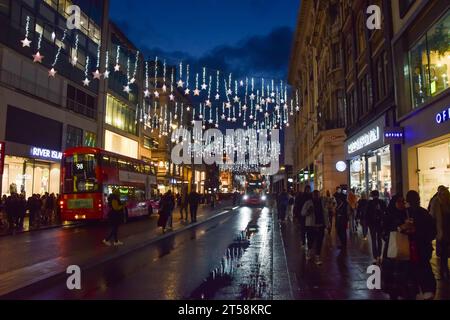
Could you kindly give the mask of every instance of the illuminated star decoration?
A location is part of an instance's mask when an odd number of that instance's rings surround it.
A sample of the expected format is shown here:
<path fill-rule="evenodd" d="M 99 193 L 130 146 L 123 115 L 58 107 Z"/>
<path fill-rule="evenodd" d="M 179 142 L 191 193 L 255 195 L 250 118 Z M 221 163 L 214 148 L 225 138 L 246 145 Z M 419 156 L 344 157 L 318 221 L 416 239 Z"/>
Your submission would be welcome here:
<path fill-rule="evenodd" d="M 236 122 L 237 121 L 236 117 L 233 117 L 232 120 L 232 122 Z"/>
<path fill-rule="evenodd" d="M 211 107 L 212 104 L 210 100 L 207 100 L 206 102 L 206 106 Z"/>
<path fill-rule="evenodd" d="M 219 100 L 220 99 L 220 95 L 218 92 L 215 97 L 216 100 Z"/>
<path fill-rule="evenodd" d="M 131 89 L 129 85 L 128 85 L 124 86 L 124 87 L 123 91 L 127 93 L 130 93 L 131 91 Z"/>
<path fill-rule="evenodd" d="M 200 94 L 200 90 L 199 89 L 195 89 L 194 92 L 194 96 L 199 96 Z"/>
<path fill-rule="evenodd" d="M 231 108 L 231 103 L 229 102 L 227 102 L 225 106 L 227 108 Z"/>
<path fill-rule="evenodd" d="M 48 75 L 49 73 L 49 77 L 55 77 L 55 76 L 57 72 L 53 67 L 50 71 L 49 69 Z"/>
<path fill-rule="evenodd" d="M 167 92 L 167 86 L 164 84 L 162 87 L 162 91 L 165 92 Z"/>
<path fill-rule="evenodd" d="M 178 87 L 181 88 L 184 86 L 184 82 L 180 79 L 178 82 Z"/>
<path fill-rule="evenodd" d="M 242 110 L 245 110 L 243 111 L 247 110 L 247 106 L 245 105 L 243 105 Z"/>
<path fill-rule="evenodd" d="M 71 64 L 75 67 L 77 64 L 78 58 L 75 56 L 73 56 L 71 62 Z"/>
<path fill-rule="evenodd" d="M 244 81 L 241 80 L 240 82 L 240 86 L 243 87 L 244 85 Z"/>
<path fill-rule="evenodd" d="M 154 94 L 155 98 L 159 98 L 159 92 L 155 90 Z"/>
<path fill-rule="evenodd" d="M 186 88 L 185 93 L 187 95 L 191 94 L 190 93 L 190 89 L 188 88 Z"/>
<path fill-rule="evenodd" d="M 147 88 L 144 92 L 144 97 L 149 97 L 150 95 L 150 93 L 148 89 Z"/>
<path fill-rule="evenodd" d="M 21 40 L 23 48 L 24 47 L 30 47 L 31 42 L 27 37 L 23 40 Z"/>
<path fill-rule="evenodd" d="M 120 70 L 120 65 L 118 64 L 116 64 L 114 68 L 115 72 L 121 71 Z"/>
<path fill-rule="evenodd" d="M 238 103 L 239 101 L 239 97 L 236 95 L 234 98 L 234 102 Z"/>
<path fill-rule="evenodd" d="M 39 51 L 34 55 L 33 56 L 33 62 L 36 63 L 42 63 L 42 61 L 44 57 L 44 56 L 41 55 Z"/>
<path fill-rule="evenodd" d="M 267 98 L 266 102 L 267 100 L 267 103 L 271 103 L 272 102 L 271 98 Z"/>
<path fill-rule="evenodd" d="M 226 118 L 225 114 L 222 114 L 221 119 L 223 120 L 227 119 Z"/>
<path fill-rule="evenodd" d="M 208 124 L 210 124 L 214 123 L 213 122 L 212 118 L 211 120 L 210 118 L 208 122 L 210 123 Z"/>
<path fill-rule="evenodd" d="M 227 93 L 228 95 L 232 95 L 232 90 L 230 89 L 228 89 Z"/>
<path fill-rule="evenodd" d="M 100 80 L 101 76 L 101 74 L 98 69 L 96 71 L 92 73 L 93 75 L 93 79 L 97 79 Z"/>
<path fill-rule="evenodd" d="M 91 81 L 87 78 L 86 77 L 84 81 L 83 82 L 84 87 L 85 86 L 89 86 L 90 82 Z"/>
<path fill-rule="evenodd" d="M 106 70 L 103 75 L 105 79 L 109 78 L 110 71 Z"/>
<path fill-rule="evenodd" d="M 134 77 L 130 80 L 131 85 L 132 84 L 134 84 L 136 80 Z"/>
<path fill-rule="evenodd" d="M 253 100 L 254 100 L 256 96 L 252 93 L 250 96 L 250 99 Z"/>
<path fill-rule="evenodd" d="M 206 82 L 205 84 L 204 82 L 201 86 L 202 91 L 203 90 L 206 90 L 207 88 Z"/>
<path fill-rule="evenodd" d="M 170 101 L 174 101 L 175 98 L 173 94 L 171 94 L 169 95 Z"/>
<path fill-rule="evenodd" d="M 273 91 L 271 94 L 271 97 L 275 97 L 275 93 Z"/>

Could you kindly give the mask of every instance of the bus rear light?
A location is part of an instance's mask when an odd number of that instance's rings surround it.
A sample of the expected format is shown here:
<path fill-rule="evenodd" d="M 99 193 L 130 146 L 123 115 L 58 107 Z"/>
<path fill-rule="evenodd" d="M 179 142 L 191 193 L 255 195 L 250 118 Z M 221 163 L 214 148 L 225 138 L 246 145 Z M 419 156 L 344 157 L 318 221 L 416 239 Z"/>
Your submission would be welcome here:
<path fill-rule="evenodd" d="M 86 219 L 86 215 L 75 215 L 75 220 L 85 220 Z"/>

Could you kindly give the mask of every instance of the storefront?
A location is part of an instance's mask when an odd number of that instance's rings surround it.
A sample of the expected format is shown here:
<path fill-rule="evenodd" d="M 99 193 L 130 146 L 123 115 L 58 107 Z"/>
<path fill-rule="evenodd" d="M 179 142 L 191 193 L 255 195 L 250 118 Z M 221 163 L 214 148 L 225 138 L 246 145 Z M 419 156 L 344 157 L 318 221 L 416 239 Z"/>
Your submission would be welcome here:
<path fill-rule="evenodd" d="M 50 150 L 37 147 L 31 147 L 28 152 L 14 152 L 14 150 L 23 150 L 25 147 L 12 143 L 7 143 L 7 153 L 4 160 L 4 167 L 2 179 L 2 194 L 8 195 L 12 192 L 23 193 L 28 197 L 34 194 L 54 193 L 58 195 L 60 188 L 60 162 L 63 154 L 59 151 Z"/>
<path fill-rule="evenodd" d="M 422 206 L 427 207 L 430 200 L 437 191 L 437 189 L 441 184 L 450 187 L 450 121 L 447 119 L 450 111 L 450 95 L 444 100 L 429 107 L 423 110 L 415 116 L 404 121 L 406 141 L 403 151 L 404 156 L 408 159 L 404 175 L 407 179 L 405 186 L 405 192 L 408 190 L 417 190 L 421 196 Z"/>
<path fill-rule="evenodd" d="M 363 191 L 367 194 L 374 190 L 378 190 L 382 197 L 389 197 L 392 192 L 392 177 L 391 154 L 391 146 L 386 144 L 384 140 L 385 116 L 383 116 L 347 140 L 345 146 L 350 180 L 349 185 L 351 189 L 354 189 L 359 196 Z"/>

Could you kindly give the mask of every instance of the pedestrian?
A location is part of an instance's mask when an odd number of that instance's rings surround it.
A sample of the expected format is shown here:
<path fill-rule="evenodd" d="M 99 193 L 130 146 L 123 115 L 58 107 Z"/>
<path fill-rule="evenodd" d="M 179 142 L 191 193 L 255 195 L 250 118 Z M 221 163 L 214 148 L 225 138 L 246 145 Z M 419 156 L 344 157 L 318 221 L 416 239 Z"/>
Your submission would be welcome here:
<path fill-rule="evenodd" d="M 326 195 L 324 199 L 325 205 L 325 210 L 327 210 L 328 222 L 328 234 L 330 235 L 332 230 L 333 224 L 333 218 L 335 215 L 336 205 L 336 201 L 334 197 L 332 195 L 331 197 L 331 192 L 328 190 L 327 189 Z"/>
<path fill-rule="evenodd" d="M 114 240 L 113 246 L 119 246 L 124 244 L 118 239 L 118 229 L 120 224 L 123 220 L 124 210 L 125 206 L 121 202 L 120 197 L 120 193 L 117 188 L 113 193 L 108 196 L 108 219 L 110 223 L 111 227 L 111 231 L 109 235 L 103 240 L 103 243 L 108 246 L 111 246 L 111 240 Z"/>
<path fill-rule="evenodd" d="M 336 203 L 336 222 L 335 224 L 336 232 L 340 241 L 340 246 L 337 247 L 342 250 L 345 250 L 347 246 L 347 237 L 348 215 L 348 204 L 347 199 L 341 187 L 337 187 L 334 196 Z"/>
<path fill-rule="evenodd" d="M 308 246 L 306 255 L 306 259 L 309 260 L 311 259 L 313 254 L 315 255 L 315 261 L 313 261 L 318 265 L 323 264 L 320 258 L 323 242 L 325 228 L 328 221 L 328 215 L 327 211 L 324 206 L 324 202 L 320 196 L 320 192 L 316 190 L 312 193 L 312 198 L 305 203 L 302 209 L 302 214 L 305 218 L 305 229 L 307 237 L 307 244 Z"/>
<path fill-rule="evenodd" d="M 24 194 L 20 194 L 18 200 L 17 219 L 17 226 L 19 229 L 23 229 L 25 216 L 26 216 L 26 212 L 27 208 L 26 203 L 25 196 Z"/>
<path fill-rule="evenodd" d="M 358 199 L 355 193 L 355 189 L 351 189 L 347 196 L 349 215 L 348 213 L 350 225 L 349 227 L 352 234 L 357 233 L 356 212 Z"/>
<path fill-rule="evenodd" d="M 358 201 L 357 208 L 357 216 L 359 220 L 362 227 L 363 237 L 363 241 L 367 241 L 368 232 L 367 211 L 367 206 L 369 201 L 368 201 L 366 192 L 361 192 L 361 197 Z"/>
<path fill-rule="evenodd" d="M 284 222 L 286 218 L 286 214 L 289 203 L 289 194 L 283 188 L 283 190 L 279 195 L 277 199 L 278 216 L 278 220 L 281 222 Z"/>
<path fill-rule="evenodd" d="M 436 224 L 436 228 L 437 234 L 436 238 L 437 242 L 436 248 L 437 252 L 437 255 L 440 259 L 440 274 L 441 278 L 448 281 L 450 278 L 448 264 L 450 245 L 450 194 L 449 190 L 445 188 L 441 188 L 438 194 L 437 201 L 433 201 L 431 209 L 432 209 L 432 215 Z"/>
<path fill-rule="evenodd" d="M 311 187 L 309 185 L 305 186 L 304 191 L 302 194 L 297 207 L 300 212 L 299 222 L 300 236 L 301 244 L 302 248 L 306 247 L 307 241 L 305 223 L 306 218 L 301 213 L 306 202 L 312 199 Z"/>
<path fill-rule="evenodd" d="M 389 243 L 394 240 L 390 238 L 392 233 L 398 232 L 402 225 L 403 227 L 408 220 L 404 196 L 399 194 L 393 197 L 388 206 L 386 214 L 383 223 L 383 238 L 386 244 L 383 251 L 382 270 L 382 287 L 384 292 L 389 295 L 391 300 L 397 300 L 398 298 L 409 299 L 415 299 L 416 295 L 416 291 L 414 281 L 414 276 L 412 272 L 412 262 L 408 259 L 404 260 L 400 259 L 389 258 L 388 255 Z"/>
<path fill-rule="evenodd" d="M 288 220 L 291 222 L 293 222 L 293 209 L 295 202 L 295 195 L 292 190 L 289 194 L 288 208 L 287 210 Z"/>
<path fill-rule="evenodd" d="M 180 197 L 180 201 L 179 206 L 181 221 L 188 221 L 188 208 L 187 210 L 188 202 L 186 190 L 183 190 Z"/>
<path fill-rule="evenodd" d="M 7 197 L 6 195 L 3 195 L 1 199 L 0 197 L 0 226 L 3 227 L 4 225 L 4 221 L 6 218 L 5 206 Z"/>
<path fill-rule="evenodd" d="M 411 246 L 411 256 L 413 271 L 417 287 L 416 291 L 418 299 L 429 300 L 433 300 L 436 293 L 436 281 L 432 269 L 430 261 L 432 256 L 433 248 L 432 242 L 436 237 L 436 227 L 431 216 L 428 211 L 420 206 L 420 195 L 415 191 L 409 191 L 406 196 L 406 202 L 408 218 L 406 227 L 401 227 L 401 229 L 406 229 L 409 235 Z"/>
<path fill-rule="evenodd" d="M 371 239 L 373 260 L 373 264 L 381 264 L 382 246 L 382 224 L 385 217 L 386 211 L 386 205 L 384 201 L 379 198 L 380 196 L 379 191 L 373 190 L 371 193 L 371 199 L 367 204 L 366 217 L 368 226 L 370 233 Z"/>
<path fill-rule="evenodd" d="M 188 200 L 191 218 L 191 223 L 193 223 L 197 222 L 197 212 L 200 201 L 200 195 L 194 190 L 192 190 L 188 197 Z"/>
<path fill-rule="evenodd" d="M 9 229 L 10 232 L 13 232 L 15 230 L 15 226 L 17 207 L 17 194 L 15 193 L 11 193 L 7 198 L 5 202 L 5 212 L 6 212 Z"/>
<path fill-rule="evenodd" d="M 166 193 L 165 198 L 166 196 L 165 203 L 165 208 L 164 208 L 167 212 L 168 218 L 167 222 L 167 226 L 169 230 L 173 230 L 173 211 L 175 207 L 175 198 L 171 190 L 170 190 Z"/>

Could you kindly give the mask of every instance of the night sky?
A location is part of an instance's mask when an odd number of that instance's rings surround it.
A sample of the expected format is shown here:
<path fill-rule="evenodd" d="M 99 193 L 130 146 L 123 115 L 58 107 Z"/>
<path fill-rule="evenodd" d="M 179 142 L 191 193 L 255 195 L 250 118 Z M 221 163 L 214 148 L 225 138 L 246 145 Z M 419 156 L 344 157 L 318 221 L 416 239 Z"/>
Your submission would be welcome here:
<path fill-rule="evenodd" d="M 111 0 L 111 18 L 147 57 L 153 59 L 157 54 L 160 59 L 167 59 L 168 63 L 176 64 L 182 61 L 190 63 L 193 68 L 207 67 L 233 73 L 238 76 L 260 77 L 286 79 L 290 53 L 300 0 L 183 0 Z"/>

